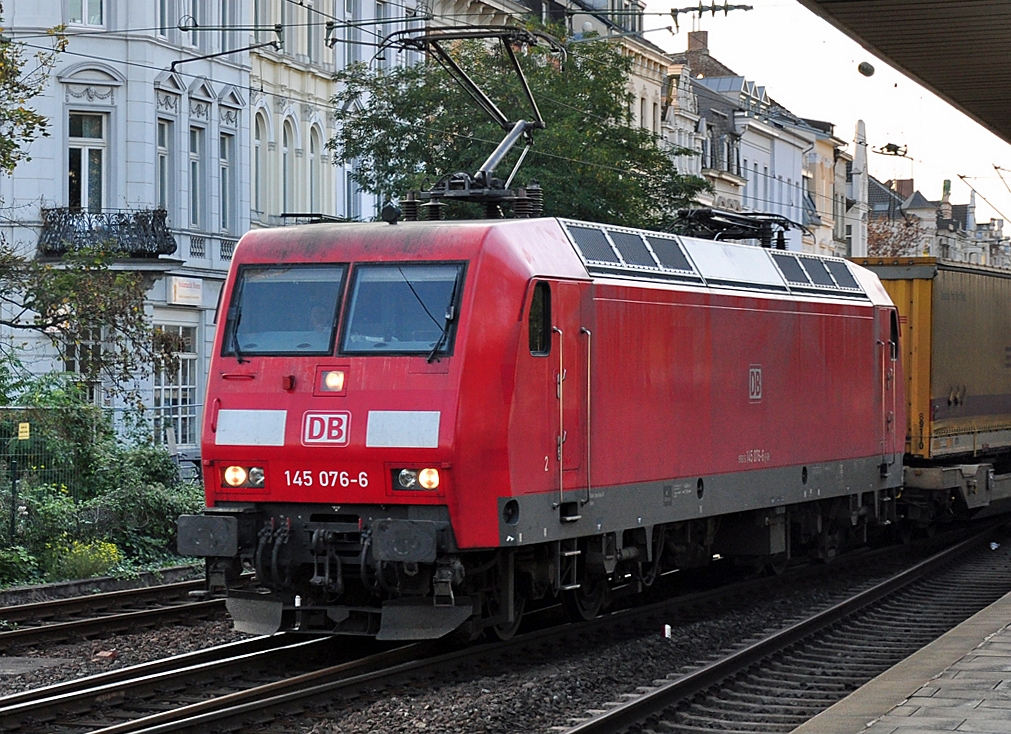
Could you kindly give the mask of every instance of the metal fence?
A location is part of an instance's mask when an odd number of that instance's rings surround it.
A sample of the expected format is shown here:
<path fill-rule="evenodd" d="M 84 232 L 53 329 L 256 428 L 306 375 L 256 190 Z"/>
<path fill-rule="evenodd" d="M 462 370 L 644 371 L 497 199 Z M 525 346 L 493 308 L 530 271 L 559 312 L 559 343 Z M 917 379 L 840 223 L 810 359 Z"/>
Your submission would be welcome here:
<path fill-rule="evenodd" d="M 61 494 L 76 502 L 87 497 L 95 458 L 91 451 L 95 444 L 107 437 L 110 430 L 125 444 L 152 442 L 163 447 L 175 458 L 182 480 L 198 480 L 200 475 L 199 446 L 179 445 L 176 438 L 180 431 L 192 439 L 196 435 L 192 426 L 201 405 L 182 405 L 166 405 L 153 409 L 82 407 L 38 407 L 0 406 L 0 546 L 8 544 L 16 535 L 15 524 L 25 497 L 30 494 Z"/>
<path fill-rule="evenodd" d="M 94 442 L 98 437 L 103 420 L 99 411 L 76 408 L 33 408 L 0 406 L 0 486 L 10 487 L 12 481 L 40 486 L 47 485 L 72 494 L 76 493 L 80 485 L 80 473 L 75 461 L 75 446 Z"/>

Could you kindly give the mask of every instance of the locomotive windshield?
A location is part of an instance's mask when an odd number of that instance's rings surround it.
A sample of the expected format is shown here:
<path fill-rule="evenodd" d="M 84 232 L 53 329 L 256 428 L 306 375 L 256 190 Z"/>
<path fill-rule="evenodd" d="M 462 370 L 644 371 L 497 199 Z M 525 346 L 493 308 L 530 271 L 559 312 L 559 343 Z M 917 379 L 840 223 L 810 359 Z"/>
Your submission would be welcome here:
<path fill-rule="evenodd" d="M 245 267 L 240 270 L 227 315 L 222 354 L 237 356 L 240 360 L 247 355 L 273 355 L 292 354 L 319 355 L 332 353 L 337 310 L 345 269 L 343 265 L 320 266 Z"/>
<path fill-rule="evenodd" d="M 430 359 L 442 353 L 451 354 L 456 313 L 461 292 L 464 266 L 459 264 L 363 265 L 357 267 L 350 297 L 342 346 L 343 353 L 368 354 L 427 354 Z"/>

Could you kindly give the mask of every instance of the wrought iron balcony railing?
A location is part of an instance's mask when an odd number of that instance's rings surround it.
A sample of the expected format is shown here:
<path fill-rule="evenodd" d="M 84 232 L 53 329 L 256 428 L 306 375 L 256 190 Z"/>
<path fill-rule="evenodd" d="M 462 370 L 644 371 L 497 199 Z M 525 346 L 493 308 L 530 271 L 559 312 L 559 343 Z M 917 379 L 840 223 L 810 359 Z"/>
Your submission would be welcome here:
<path fill-rule="evenodd" d="M 134 258 L 156 258 L 160 255 L 170 255 L 176 252 L 177 245 L 166 224 L 166 211 L 162 209 L 146 210 L 108 210 L 98 213 L 72 210 L 68 208 L 42 209 L 42 225 L 38 243 L 39 254 L 45 257 L 57 257 L 69 252 L 93 248 Z"/>

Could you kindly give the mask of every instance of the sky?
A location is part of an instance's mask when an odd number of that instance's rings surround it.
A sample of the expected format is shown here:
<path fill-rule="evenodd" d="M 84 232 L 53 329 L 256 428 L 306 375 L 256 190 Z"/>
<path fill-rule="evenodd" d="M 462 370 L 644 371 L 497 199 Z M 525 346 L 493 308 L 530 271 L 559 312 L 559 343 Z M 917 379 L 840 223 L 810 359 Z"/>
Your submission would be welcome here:
<path fill-rule="evenodd" d="M 952 203 L 969 203 L 970 187 L 958 178 L 963 174 L 977 191 L 977 221 L 987 221 L 993 216 L 1011 223 L 1011 146 L 859 45 L 794 0 L 737 0 L 754 7 L 751 11 L 734 10 L 727 14 L 679 15 L 680 31 L 675 34 L 662 29 L 673 24 L 669 8 L 693 6 L 693 2 L 648 0 L 646 12 L 644 28 L 658 28 L 644 37 L 669 52 L 686 51 L 689 30 L 707 30 L 710 54 L 743 77 L 765 87 L 771 98 L 798 116 L 835 123 L 835 136 L 852 142 L 857 119 L 865 120 L 869 151 L 890 144 L 907 147 L 907 158 L 869 153 L 870 173 L 878 179 L 913 178 L 916 186 L 929 200 L 940 200 L 944 179 L 951 179 Z M 861 61 L 872 64 L 876 72 L 868 78 L 857 70 Z M 1009 170 L 997 172 L 995 165 Z"/>

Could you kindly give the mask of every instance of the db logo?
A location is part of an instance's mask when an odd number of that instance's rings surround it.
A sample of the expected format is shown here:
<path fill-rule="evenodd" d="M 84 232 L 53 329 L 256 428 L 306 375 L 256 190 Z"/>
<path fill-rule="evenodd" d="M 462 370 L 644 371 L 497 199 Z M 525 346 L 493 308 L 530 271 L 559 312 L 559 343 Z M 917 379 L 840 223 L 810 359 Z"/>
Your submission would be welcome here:
<path fill-rule="evenodd" d="M 301 437 L 302 445 L 325 445 L 346 446 L 349 442 L 349 431 L 351 415 L 347 412 L 322 413 L 318 412 L 306 412 L 303 417 Z"/>
<path fill-rule="evenodd" d="M 760 365 L 749 365 L 749 400 L 752 402 L 760 402 L 762 398 L 762 369 Z"/>

